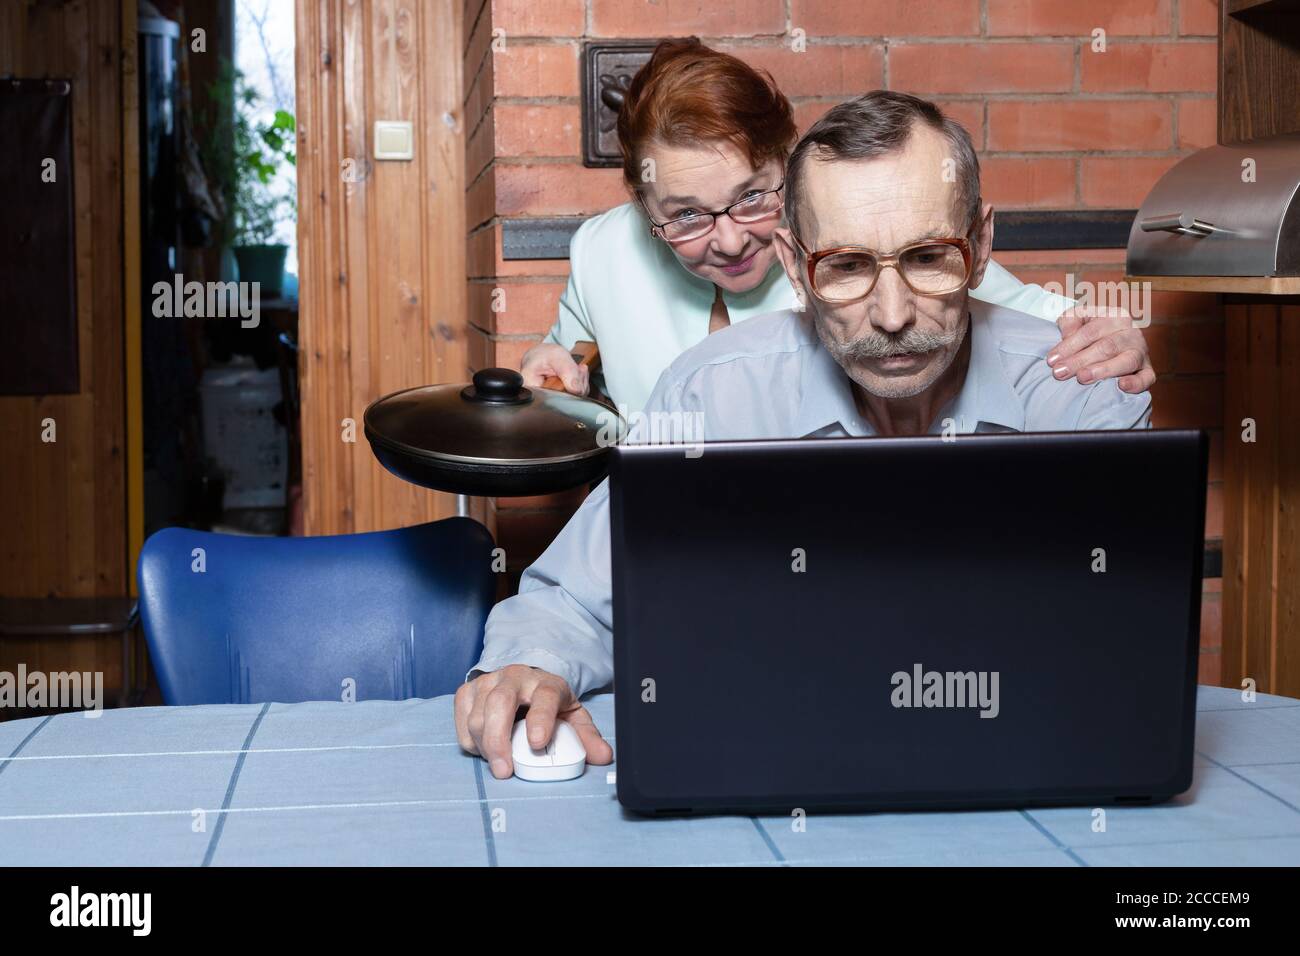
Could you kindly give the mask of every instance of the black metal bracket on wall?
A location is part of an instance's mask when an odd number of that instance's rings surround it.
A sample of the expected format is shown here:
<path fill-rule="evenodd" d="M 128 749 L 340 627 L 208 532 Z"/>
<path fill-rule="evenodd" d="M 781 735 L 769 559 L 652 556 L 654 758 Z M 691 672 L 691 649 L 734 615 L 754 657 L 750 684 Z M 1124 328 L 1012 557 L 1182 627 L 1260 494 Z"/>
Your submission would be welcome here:
<path fill-rule="evenodd" d="M 581 114 L 584 165 L 588 167 L 616 167 L 621 165 L 621 155 L 616 132 L 617 115 L 632 77 L 649 60 L 657 40 L 620 40 L 584 43 L 582 53 L 582 85 Z"/>

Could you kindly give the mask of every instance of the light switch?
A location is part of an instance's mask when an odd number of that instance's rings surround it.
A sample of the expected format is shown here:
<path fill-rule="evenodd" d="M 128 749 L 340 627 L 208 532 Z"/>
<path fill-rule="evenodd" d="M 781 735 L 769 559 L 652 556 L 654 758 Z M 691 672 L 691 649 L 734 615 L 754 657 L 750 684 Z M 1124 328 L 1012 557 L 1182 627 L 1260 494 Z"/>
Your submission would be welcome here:
<path fill-rule="evenodd" d="M 413 130 L 412 123 L 408 121 L 376 121 L 374 125 L 374 156 L 376 160 L 413 160 Z"/>

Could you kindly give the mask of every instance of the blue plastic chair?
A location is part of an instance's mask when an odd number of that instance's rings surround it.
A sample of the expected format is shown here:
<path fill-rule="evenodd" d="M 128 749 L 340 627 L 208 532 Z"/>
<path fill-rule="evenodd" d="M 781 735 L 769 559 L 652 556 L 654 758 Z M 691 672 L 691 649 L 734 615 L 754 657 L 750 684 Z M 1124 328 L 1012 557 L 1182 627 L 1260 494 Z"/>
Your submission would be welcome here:
<path fill-rule="evenodd" d="M 458 517 L 397 530 L 337 536 L 294 538 L 251 537 L 169 528 L 155 533 L 144 544 L 138 567 L 141 620 L 166 704 L 293 702 L 344 699 L 350 679 L 356 700 L 425 698 L 454 692 L 481 653 L 485 622 L 495 595 L 491 536 L 481 523 Z"/>

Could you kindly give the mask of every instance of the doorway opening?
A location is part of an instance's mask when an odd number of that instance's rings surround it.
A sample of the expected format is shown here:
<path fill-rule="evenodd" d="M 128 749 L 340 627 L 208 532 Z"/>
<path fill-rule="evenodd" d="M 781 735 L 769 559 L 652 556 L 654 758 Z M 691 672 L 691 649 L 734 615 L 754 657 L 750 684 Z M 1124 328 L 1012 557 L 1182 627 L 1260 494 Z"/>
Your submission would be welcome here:
<path fill-rule="evenodd" d="M 273 0 L 141 0 L 139 7 L 139 59 L 144 534 L 169 526 L 273 535 L 301 533 L 301 482 L 297 356 L 296 146 L 293 6 Z"/>

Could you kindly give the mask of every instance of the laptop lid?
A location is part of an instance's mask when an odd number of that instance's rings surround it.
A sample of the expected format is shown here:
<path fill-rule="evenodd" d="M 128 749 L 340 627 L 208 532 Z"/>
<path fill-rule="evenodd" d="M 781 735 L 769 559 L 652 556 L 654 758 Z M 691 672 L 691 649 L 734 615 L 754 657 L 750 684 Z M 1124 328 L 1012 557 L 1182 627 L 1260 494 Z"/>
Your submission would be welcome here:
<path fill-rule="evenodd" d="M 610 474 L 618 799 L 632 810 L 663 813 L 1052 805 L 1160 801 L 1188 788 L 1191 778 L 1208 440 L 1197 430 L 706 443 L 702 446 L 616 446 Z"/>

